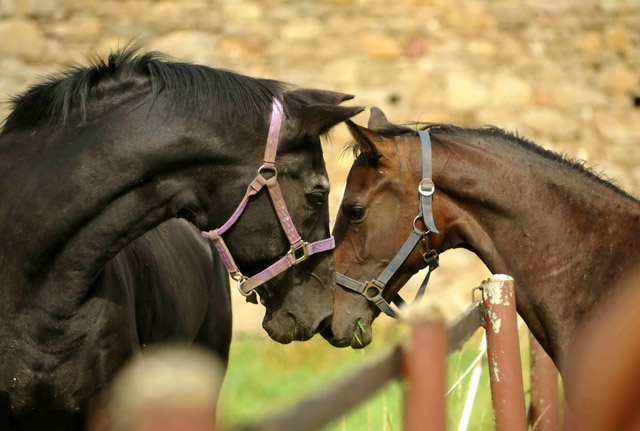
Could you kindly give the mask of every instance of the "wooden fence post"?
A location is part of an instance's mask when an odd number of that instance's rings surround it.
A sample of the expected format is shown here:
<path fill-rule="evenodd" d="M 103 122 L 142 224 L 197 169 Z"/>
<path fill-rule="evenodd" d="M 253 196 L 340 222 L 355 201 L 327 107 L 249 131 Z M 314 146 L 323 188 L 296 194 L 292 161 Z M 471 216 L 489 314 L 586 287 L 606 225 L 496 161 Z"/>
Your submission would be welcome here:
<path fill-rule="evenodd" d="M 527 431 L 526 412 L 519 345 L 516 308 L 513 278 L 505 275 L 493 275 L 482 282 L 483 301 L 485 308 L 485 319 L 487 340 L 488 362 L 495 423 L 497 431 Z"/>
<path fill-rule="evenodd" d="M 530 348 L 531 400 L 529 418 L 530 424 L 534 426 L 536 431 L 557 431 L 559 423 L 558 380 L 558 372 L 552 360 L 537 341 L 531 333 L 529 334 Z"/>

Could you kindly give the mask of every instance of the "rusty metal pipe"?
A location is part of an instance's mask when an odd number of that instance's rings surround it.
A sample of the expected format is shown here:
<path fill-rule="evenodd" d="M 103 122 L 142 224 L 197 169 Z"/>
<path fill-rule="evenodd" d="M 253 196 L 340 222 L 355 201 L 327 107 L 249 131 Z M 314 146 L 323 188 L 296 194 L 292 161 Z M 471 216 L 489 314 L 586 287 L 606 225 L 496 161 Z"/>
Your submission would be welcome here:
<path fill-rule="evenodd" d="M 485 319 L 487 339 L 489 372 L 495 422 L 497 431 L 527 431 L 526 412 L 519 345 L 516 308 L 513 279 L 505 275 L 494 275 L 482 281 L 482 290 L 485 309 Z"/>
<path fill-rule="evenodd" d="M 408 342 L 404 349 L 402 361 L 403 373 L 407 383 L 407 388 L 405 392 L 404 415 L 404 431 L 444 431 L 446 427 L 445 413 L 446 407 L 444 394 L 446 390 L 446 357 L 448 353 L 447 332 L 443 321 L 438 312 L 433 310 L 418 318 L 414 315 L 406 317 L 411 329 Z"/>

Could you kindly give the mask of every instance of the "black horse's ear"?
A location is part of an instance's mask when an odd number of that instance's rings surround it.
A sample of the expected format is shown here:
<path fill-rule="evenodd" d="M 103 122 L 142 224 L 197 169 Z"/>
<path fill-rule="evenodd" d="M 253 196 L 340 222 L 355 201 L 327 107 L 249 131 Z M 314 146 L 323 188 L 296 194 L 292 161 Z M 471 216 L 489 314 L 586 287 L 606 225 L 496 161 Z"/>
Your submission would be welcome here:
<path fill-rule="evenodd" d="M 387 130 L 393 127 L 393 126 L 388 120 L 382 110 L 377 107 L 372 107 L 370 111 L 370 117 L 368 123 L 368 128 L 373 131 L 380 131 Z"/>
<path fill-rule="evenodd" d="M 368 160 L 377 161 L 383 156 L 377 147 L 376 144 L 382 141 L 382 137 L 369 129 L 358 125 L 347 119 L 346 124 L 356 143 L 355 148 L 367 156 Z"/>
<path fill-rule="evenodd" d="M 295 89 L 285 93 L 285 97 L 303 102 L 309 105 L 318 104 L 326 104 L 337 105 L 345 101 L 353 99 L 355 97 L 349 94 L 318 89 Z"/>
<path fill-rule="evenodd" d="M 306 133 L 316 135 L 320 135 L 327 132 L 333 127 L 338 124 L 345 121 L 363 111 L 365 107 L 355 106 L 341 106 L 325 104 L 306 106 L 302 111 L 300 120 L 301 122 L 301 129 Z"/>

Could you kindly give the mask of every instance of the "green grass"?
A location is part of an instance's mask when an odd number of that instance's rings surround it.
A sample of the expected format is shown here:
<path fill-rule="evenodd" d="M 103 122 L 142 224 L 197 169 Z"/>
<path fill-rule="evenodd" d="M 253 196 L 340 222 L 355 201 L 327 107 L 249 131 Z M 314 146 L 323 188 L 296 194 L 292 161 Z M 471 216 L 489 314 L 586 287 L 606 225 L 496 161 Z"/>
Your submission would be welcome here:
<path fill-rule="evenodd" d="M 318 336 L 305 343 L 294 343 L 285 346 L 275 343 L 265 336 L 251 335 L 236 336 L 232 344 L 230 362 L 219 404 L 219 415 L 224 424 L 238 424 L 257 419 L 266 413 L 272 412 L 327 384 L 339 379 L 341 375 L 355 369 L 364 361 L 387 348 L 402 335 L 390 330 L 385 331 L 377 329 L 373 344 L 364 350 L 336 349 Z M 349 431 L 398 431 L 402 429 L 402 398 L 403 388 L 401 382 L 391 382 L 381 391 L 347 415 L 325 428 L 326 430 Z M 485 361 L 469 426 L 469 430 L 493 430 L 493 421 L 487 365 Z M 448 388 L 476 357 L 482 331 L 478 331 L 464 349 L 449 356 L 448 361 Z M 456 430 L 466 397 L 469 381 L 468 377 L 447 399 L 448 430 Z M 529 358 L 526 341 L 521 342 L 523 369 L 527 371 Z M 524 372 L 526 389 L 528 386 L 528 372 Z"/>

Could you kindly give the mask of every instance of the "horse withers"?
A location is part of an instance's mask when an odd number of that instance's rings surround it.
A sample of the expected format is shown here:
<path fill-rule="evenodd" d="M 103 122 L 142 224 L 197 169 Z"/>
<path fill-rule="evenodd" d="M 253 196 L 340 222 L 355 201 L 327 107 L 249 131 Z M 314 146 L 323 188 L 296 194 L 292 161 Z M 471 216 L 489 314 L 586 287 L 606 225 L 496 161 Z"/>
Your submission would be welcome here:
<path fill-rule="evenodd" d="M 420 214 L 423 178 L 422 141 L 417 130 L 389 123 L 381 111 L 373 108 L 368 128 L 347 122 L 355 141 L 352 147 L 358 155 L 349 173 L 344 195 L 334 229 L 336 270 L 361 283 L 374 283 L 414 231 L 425 232 L 425 240 L 417 242 L 385 286 L 382 296 L 389 302 L 413 274 L 425 267 L 427 257 L 457 247 L 466 248 L 477 254 L 492 272 L 509 274 L 516 280 L 517 311 L 561 370 L 568 350 L 578 330 L 590 316 L 593 306 L 610 293 L 618 279 L 640 264 L 640 202 L 581 165 L 496 128 L 467 129 L 441 124 L 427 124 L 422 128 L 430 135 L 432 158 L 432 196 L 433 216 L 438 234 L 424 227 Z M 370 325 L 380 310 L 364 296 L 339 286 L 336 291 L 332 324 L 323 334 L 333 345 L 359 347 L 370 343 L 372 335 Z"/>
<path fill-rule="evenodd" d="M 217 350 L 226 360 L 230 336 L 229 294 L 226 273 L 213 248 L 221 243 L 203 238 L 198 231 L 214 231 L 232 217 L 236 222 L 219 232 L 229 253 L 221 257 L 226 267 L 232 260 L 238 273 L 249 277 L 269 268 L 269 280 L 245 293 L 258 292 L 266 309 L 263 326 L 276 341 L 305 340 L 326 326 L 332 311 L 335 275 L 331 244 L 327 200 L 329 185 L 320 140 L 322 134 L 363 109 L 338 105 L 353 96 L 321 90 L 295 89 L 274 80 L 256 79 L 203 66 L 172 62 L 154 53 L 138 54 L 135 49 L 126 49 L 90 66 L 71 69 L 31 88 L 13 100 L 13 108 L 0 134 L 0 409 L 0 425 L 13 429 L 71 429 L 79 427 L 88 405 L 126 359 L 146 345 L 168 339 L 197 342 Z M 249 186 L 256 191 L 246 202 L 242 199 Z M 234 213 L 241 201 L 245 205 L 241 215 Z M 183 217 L 198 228 L 175 220 Z M 279 133 L 270 132 L 277 122 Z"/>

